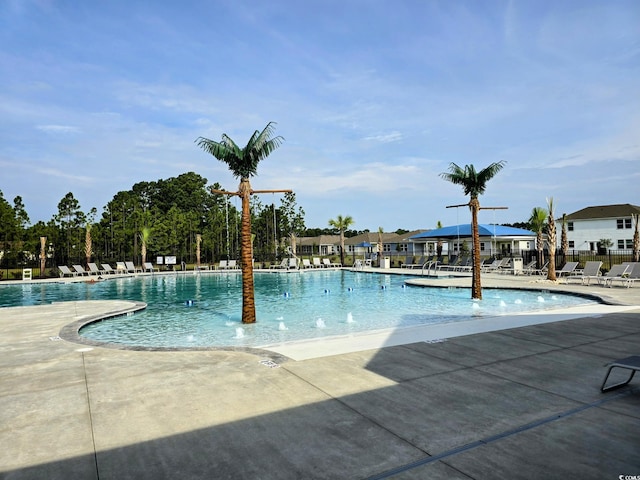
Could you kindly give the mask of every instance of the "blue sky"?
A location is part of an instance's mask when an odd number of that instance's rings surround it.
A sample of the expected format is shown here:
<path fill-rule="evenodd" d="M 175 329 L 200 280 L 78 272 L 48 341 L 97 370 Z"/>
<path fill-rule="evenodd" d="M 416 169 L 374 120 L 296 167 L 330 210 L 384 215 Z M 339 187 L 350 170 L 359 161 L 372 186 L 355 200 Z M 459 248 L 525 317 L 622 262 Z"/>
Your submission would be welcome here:
<path fill-rule="evenodd" d="M 134 183 L 172 177 L 191 170 L 234 191 L 238 183 L 223 164 L 194 145 L 198 136 L 219 140 L 224 132 L 244 147 L 252 133 L 274 120 L 286 142 L 261 163 L 252 184 L 255 189 L 292 188 L 306 213 L 307 227 L 323 227 L 338 214 L 353 216 L 356 229 L 434 228 L 439 220 L 445 225 L 470 222 L 469 210 L 444 208 L 467 201 L 460 187 L 439 178 L 452 162 L 482 168 L 499 159 L 508 162 L 480 198 L 482 206 L 509 206 L 509 210 L 480 212 L 481 223 L 526 221 L 533 207 L 546 205 L 546 199 L 553 196 L 557 215 L 600 204 L 640 202 L 640 1 L 529 1 L 331 0 L 127 1 L 0 0 L 0 188 L 8 202 L 21 195 L 32 221 L 49 220 L 66 193 L 72 191 L 85 211 L 102 208 L 120 190 L 129 190 Z M 267 194 L 261 202 L 270 203 L 278 198 Z"/>

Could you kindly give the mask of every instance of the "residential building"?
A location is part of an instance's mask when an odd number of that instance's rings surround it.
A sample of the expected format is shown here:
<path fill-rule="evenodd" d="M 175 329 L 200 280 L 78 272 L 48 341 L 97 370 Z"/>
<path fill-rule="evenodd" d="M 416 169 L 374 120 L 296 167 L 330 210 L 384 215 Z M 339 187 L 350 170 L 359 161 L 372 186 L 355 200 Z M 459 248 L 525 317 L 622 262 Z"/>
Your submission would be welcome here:
<path fill-rule="evenodd" d="M 633 237 L 636 226 L 632 215 L 640 215 L 640 206 L 629 204 L 614 204 L 616 205 L 590 206 L 567 215 L 567 237 L 570 250 L 587 251 L 619 250 L 631 250 L 633 246 Z M 556 218 L 557 236 L 559 241 L 562 227 L 562 218 Z M 608 247 L 602 244 L 603 239 L 612 243 Z"/>

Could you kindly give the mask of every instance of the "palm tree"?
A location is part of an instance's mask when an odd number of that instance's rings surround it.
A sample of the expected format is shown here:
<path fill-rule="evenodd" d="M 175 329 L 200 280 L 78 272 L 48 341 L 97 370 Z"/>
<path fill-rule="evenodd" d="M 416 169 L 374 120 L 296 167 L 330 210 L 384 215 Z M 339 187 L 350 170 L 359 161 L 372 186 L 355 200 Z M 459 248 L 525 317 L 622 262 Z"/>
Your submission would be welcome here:
<path fill-rule="evenodd" d="M 480 272 L 481 261 L 480 256 L 480 242 L 478 228 L 478 212 L 480 208 L 478 197 L 485 192 L 487 182 L 492 178 L 503 168 L 506 163 L 504 160 L 499 162 L 494 162 L 477 173 L 473 165 L 466 165 L 463 169 L 454 163 L 450 163 L 450 168 L 448 173 L 442 173 L 441 177 L 451 182 L 462 186 L 465 195 L 470 195 L 470 200 L 468 204 L 471 211 L 472 221 L 473 261 L 472 288 L 472 299 L 482 299 Z"/>
<path fill-rule="evenodd" d="M 146 264 L 147 246 L 150 238 L 150 234 L 151 232 L 149 227 L 143 227 L 140 234 L 141 245 L 141 249 L 142 265 Z"/>
<path fill-rule="evenodd" d="M 345 264 L 344 253 L 344 233 L 349 227 L 355 223 L 351 216 L 345 216 L 339 215 L 334 219 L 330 219 L 328 222 L 329 226 L 333 227 L 339 230 L 340 234 L 340 252 L 341 264 L 344 265 Z"/>
<path fill-rule="evenodd" d="M 547 276 L 547 280 L 556 281 L 556 265 L 555 258 L 557 241 L 556 228 L 553 209 L 553 197 L 547 199 L 548 207 L 548 218 L 547 223 L 548 229 L 547 236 L 548 234 L 549 256 L 549 262 Z"/>
<path fill-rule="evenodd" d="M 537 265 L 540 270 L 544 263 L 544 241 L 543 234 L 546 223 L 547 216 L 547 212 L 544 208 L 538 207 L 533 207 L 529 221 L 530 228 L 537 234 L 536 242 L 537 256 Z"/>
<path fill-rule="evenodd" d="M 633 239 L 633 262 L 640 262 L 640 237 L 639 226 L 640 214 L 632 214 L 632 217 L 635 222 L 635 227 Z"/>
<path fill-rule="evenodd" d="M 377 249 L 378 253 L 377 257 L 378 263 L 378 267 L 382 267 L 383 242 L 383 234 L 384 232 L 383 227 L 380 226 L 378 229 L 378 239 L 377 244 L 378 242 Z"/>
<path fill-rule="evenodd" d="M 436 258 L 438 258 L 442 255 L 443 245 L 443 241 L 440 237 L 437 242 L 436 251 Z M 438 221 L 436 227 L 438 229 L 443 228 L 441 221 Z"/>
<path fill-rule="evenodd" d="M 255 306 L 251 240 L 251 227 L 250 198 L 252 194 L 267 192 L 252 190 L 249 179 L 257 174 L 257 164 L 275 150 L 284 140 L 281 136 L 273 137 L 275 122 L 269 122 L 262 132 L 256 130 L 244 148 L 238 147 L 232 139 L 225 134 L 222 135 L 222 140 L 218 142 L 202 137 L 197 138 L 196 142 L 199 146 L 219 160 L 227 164 L 235 178 L 240 178 L 239 192 L 228 192 L 211 189 L 212 193 L 218 193 L 230 195 L 238 195 L 242 202 L 241 227 L 241 258 L 242 280 L 242 323 L 255 323 L 256 319 Z"/>
<path fill-rule="evenodd" d="M 566 214 L 563 213 L 561 223 L 561 240 L 560 244 L 562 256 L 563 263 L 566 263 L 568 255 L 569 249 L 568 239 Z"/>

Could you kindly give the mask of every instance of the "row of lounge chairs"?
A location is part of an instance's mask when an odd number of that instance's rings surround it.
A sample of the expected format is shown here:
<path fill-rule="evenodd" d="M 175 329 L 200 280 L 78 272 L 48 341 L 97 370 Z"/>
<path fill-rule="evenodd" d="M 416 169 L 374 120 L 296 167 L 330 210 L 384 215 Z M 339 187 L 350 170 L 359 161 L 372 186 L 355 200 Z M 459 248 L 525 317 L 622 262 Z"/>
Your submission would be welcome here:
<path fill-rule="evenodd" d="M 302 259 L 301 261 L 302 265 L 300 265 L 300 260 L 296 257 L 292 257 L 283 259 L 280 264 L 274 264 L 269 267 L 270 270 L 292 270 L 296 269 L 333 268 L 340 268 L 343 264 L 331 262 L 329 258 L 325 258 L 313 257 L 312 262 L 308 259 Z"/>
<path fill-rule="evenodd" d="M 640 279 L 640 262 L 625 262 L 621 264 L 612 265 L 610 270 L 606 274 L 602 275 L 600 269 L 602 265 L 602 261 L 587 261 L 583 270 L 567 276 L 566 279 L 567 284 L 571 281 L 578 280 L 584 285 L 589 285 L 591 281 L 595 281 L 598 285 L 607 286 L 613 286 L 615 282 L 620 282 L 620 285 L 629 288 L 635 281 Z"/>
<path fill-rule="evenodd" d="M 88 263 L 88 271 L 82 265 L 72 265 L 72 269 L 66 266 L 58 266 L 60 273 L 60 277 L 90 276 L 95 275 L 126 274 L 147 272 L 154 273 L 157 269 L 149 262 L 145 262 L 142 267 L 136 267 L 133 262 L 127 261 L 129 262 L 116 262 L 116 269 L 113 269 L 110 264 L 101 264 L 100 268 L 96 263 Z"/>

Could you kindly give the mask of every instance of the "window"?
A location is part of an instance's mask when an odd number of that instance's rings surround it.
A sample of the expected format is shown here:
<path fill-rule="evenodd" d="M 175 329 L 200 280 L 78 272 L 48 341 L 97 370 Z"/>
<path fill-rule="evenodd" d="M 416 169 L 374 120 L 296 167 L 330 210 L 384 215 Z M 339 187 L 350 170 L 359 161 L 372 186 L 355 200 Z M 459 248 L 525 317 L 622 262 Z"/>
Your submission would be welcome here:
<path fill-rule="evenodd" d="M 570 240 L 568 243 L 568 245 L 570 249 L 574 249 L 575 247 L 575 242 Z"/>
<path fill-rule="evenodd" d="M 630 218 L 626 218 L 624 219 L 617 219 L 617 229 L 631 229 L 632 227 L 632 219 Z"/>
<path fill-rule="evenodd" d="M 574 229 L 574 224 L 573 222 L 569 222 L 568 221 L 567 226 L 568 231 L 573 231 Z"/>
<path fill-rule="evenodd" d="M 481 251 L 485 251 L 485 244 L 486 243 L 482 242 L 480 244 L 480 249 Z"/>
<path fill-rule="evenodd" d="M 619 249 L 623 249 L 625 248 L 625 244 L 624 240 L 620 240 L 620 238 L 617 242 L 617 248 Z"/>
<path fill-rule="evenodd" d="M 631 239 L 627 239 L 626 242 L 626 249 L 633 249 L 633 240 Z"/>
<path fill-rule="evenodd" d="M 386 252 L 390 252 L 391 250 L 391 245 L 389 244 L 383 244 L 383 251 Z"/>
<path fill-rule="evenodd" d="M 407 244 L 399 244 L 399 251 L 402 252 L 406 252 L 408 251 L 408 247 Z"/>

